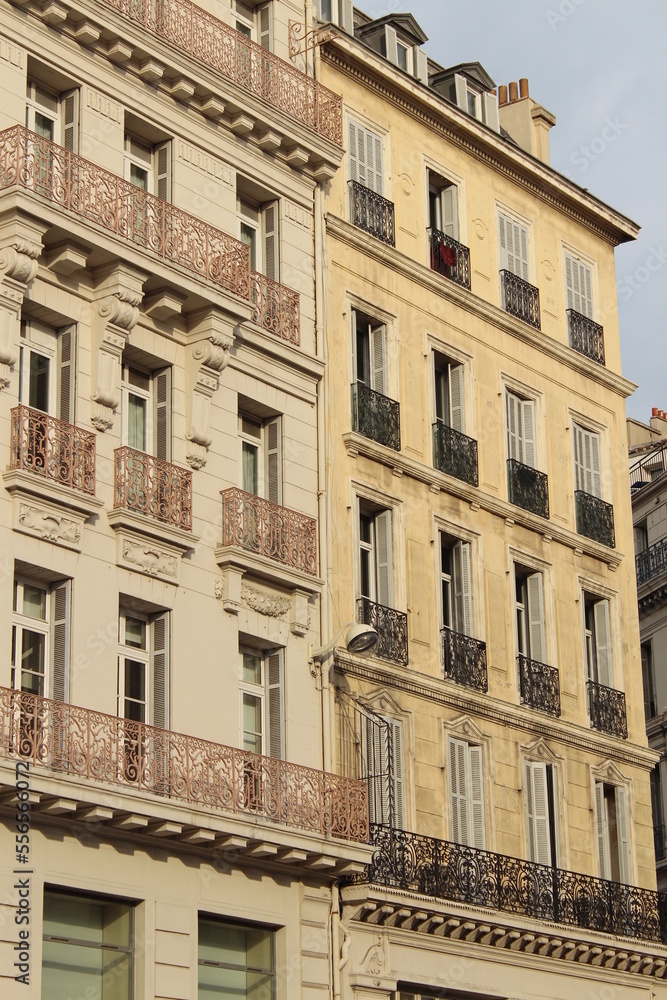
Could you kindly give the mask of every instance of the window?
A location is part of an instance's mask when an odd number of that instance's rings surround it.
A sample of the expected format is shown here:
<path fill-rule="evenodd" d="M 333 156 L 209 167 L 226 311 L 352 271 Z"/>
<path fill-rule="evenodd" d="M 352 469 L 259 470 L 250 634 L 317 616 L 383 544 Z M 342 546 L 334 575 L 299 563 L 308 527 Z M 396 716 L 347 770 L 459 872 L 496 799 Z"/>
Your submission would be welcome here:
<path fill-rule="evenodd" d="M 67 150 L 77 152 L 78 144 L 79 92 L 77 88 L 62 94 L 57 93 L 37 82 L 28 78 L 26 96 L 26 127 L 40 136 L 62 146 Z"/>
<path fill-rule="evenodd" d="M 130 1000 L 133 993 L 133 908 L 126 903 L 99 896 L 78 896 L 45 889 L 44 896 L 42 970 L 42 996 L 54 1000 L 67 1000 L 71 997 L 102 997 L 113 996 L 114 1000 Z"/>
<path fill-rule="evenodd" d="M 481 121 L 481 95 L 469 87 L 468 86 L 466 94 L 466 104 L 468 113 L 473 117 Z"/>
<path fill-rule="evenodd" d="M 279 237 L 278 228 L 279 208 L 277 200 L 258 205 L 239 197 L 237 201 L 239 232 L 239 239 L 250 248 L 251 269 L 259 272 L 273 280 L 279 280 Z"/>
<path fill-rule="evenodd" d="M 436 230 L 458 241 L 458 219 L 457 188 L 454 183 L 446 179 L 433 170 L 428 170 L 429 198 L 429 228 Z"/>
<path fill-rule="evenodd" d="M 582 315 L 592 319 L 593 315 L 592 282 L 592 273 L 590 267 L 570 254 L 565 254 L 566 289 L 567 295 L 567 309 L 571 309 Z"/>
<path fill-rule="evenodd" d="M 575 424 L 574 428 L 575 474 L 576 490 L 601 499 L 602 494 L 600 448 L 600 435 Z"/>
<path fill-rule="evenodd" d="M 264 420 L 239 412 L 238 419 L 239 438 L 241 443 L 241 487 L 245 492 L 264 497 L 276 503 L 282 503 L 282 453 L 281 418 L 275 417 Z"/>
<path fill-rule="evenodd" d="M 507 442 L 508 459 L 517 461 L 526 466 L 536 469 L 535 412 L 535 404 L 534 400 L 523 398 L 511 391 L 506 390 Z"/>
<path fill-rule="evenodd" d="M 656 859 L 658 861 L 664 860 L 666 855 L 664 810 L 661 777 L 661 768 L 658 762 L 651 772 L 650 776 L 651 798 L 654 833 L 654 840 Z"/>
<path fill-rule="evenodd" d="M 462 364 L 451 360 L 434 350 L 433 354 L 434 368 L 435 403 L 436 420 L 460 432 L 465 431 L 464 412 L 464 368 Z"/>
<path fill-rule="evenodd" d="M 369 811 L 371 823 L 391 825 L 393 829 L 404 829 L 404 790 L 402 745 L 403 741 L 402 722 L 392 718 L 377 717 L 377 722 L 366 717 L 364 722 L 365 766 L 366 778 L 369 790 Z"/>
<path fill-rule="evenodd" d="M 125 360 L 122 369 L 121 396 L 121 439 L 123 444 L 139 451 L 167 461 L 171 460 L 171 369 L 167 368 L 157 371 L 148 370 Z"/>
<path fill-rule="evenodd" d="M 602 781 L 595 781 L 595 807 L 599 865 L 602 878 L 627 885 L 630 881 L 630 862 L 628 828 L 627 794 L 625 788 L 608 784 Z"/>
<path fill-rule="evenodd" d="M 557 866 L 557 815 L 555 791 L 556 777 L 553 765 L 540 762 L 527 762 L 525 766 L 525 779 L 529 860 L 540 864 Z"/>
<path fill-rule="evenodd" d="M 585 638 L 587 672 L 588 680 L 609 687 L 613 687 L 609 606 L 609 601 L 605 599 L 600 599 L 588 594 L 584 594 Z"/>
<path fill-rule="evenodd" d="M 272 49 L 272 3 L 265 3 L 257 8 L 240 0 L 235 0 L 233 15 L 233 25 L 239 33 L 259 44 L 264 48 L 270 50 Z"/>
<path fill-rule="evenodd" d="M 348 153 L 350 172 L 350 179 L 379 194 L 383 195 L 383 147 L 382 138 L 365 127 L 349 120 L 349 144 Z"/>
<path fill-rule="evenodd" d="M 127 610 L 121 609 L 119 620 L 119 654 L 118 713 L 120 717 L 166 729 L 169 721 L 169 613 L 165 612 L 150 616 Z"/>
<path fill-rule="evenodd" d="M 646 521 L 636 524 L 633 526 L 633 533 L 635 553 L 637 555 L 644 551 L 648 548 L 648 534 Z"/>
<path fill-rule="evenodd" d="M 545 620 L 542 573 L 530 571 L 515 565 L 515 598 L 517 642 L 518 653 L 531 660 L 544 663 L 546 654 Z"/>
<path fill-rule="evenodd" d="M 657 714 L 657 706 L 655 688 L 655 678 L 653 665 L 652 646 L 650 642 L 641 644 L 641 657 L 644 701 L 645 721 L 654 718 Z"/>
<path fill-rule="evenodd" d="M 359 596 L 386 607 L 393 607 L 391 516 L 391 510 L 379 510 L 372 505 L 360 500 L 359 505 Z"/>
<path fill-rule="evenodd" d="M 274 931 L 259 926 L 238 924 L 200 915 L 198 923 L 198 998 L 202 1000 L 214 996 L 268 1000 L 275 998 L 275 978 Z"/>
<path fill-rule="evenodd" d="M 34 320 L 22 320 L 21 327 L 19 375 L 19 402 L 71 423 L 74 419 L 75 327 L 71 326 L 56 330 Z"/>
<path fill-rule="evenodd" d="M 442 625 L 460 634 L 472 636 L 471 564 L 470 555 L 470 543 L 454 539 L 441 530 L 440 538 Z"/>
<path fill-rule="evenodd" d="M 384 324 L 364 314 L 357 310 L 353 310 L 354 347 L 356 381 L 384 395 L 386 394 L 386 328 Z"/>
<path fill-rule="evenodd" d="M 284 738 L 284 650 L 279 650 L 269 653 L 263 653 L 251 650 L 241 650 L 242 664 L 241 701 L 243 750 L 282 759 L 285 755 Z"/>
<path fill-rule="evenodd" d="M 396 43 L 397 57 L 397 66 L 405 72 L 412 74 L 412 65 L 413 61 L 412 56 L 412 47 L 405 44 L 398 38 Z"/>
<path fill-rule="evenodd" d="M 13 601 L 11 665 L 11 684 L 12 688 L 64 702 L 68 695 L 70 593 L 72 584 L 69 580 L 49 585 L 20 578 L 14 578 Z"/>
<path fill-rule="evenodd" d="M 484 814 L 482 768 L 482 748 L 456 738 L 450 738 L 449 742 L 452 824 L 452 838 L 455 843 L 481 849 L 485 848 Z"/>
<path fill-rule="evenodd" d="M 528 259 L 528 236 L 526 227 L 509 217 L 501 213 L 499 217 L 500 260 L 501 270 L 506 270 L 527 281 L 529 276 Z"/>
<path fill-rule="evenodd" d="M 319 7 L 319 20 L 326 22 L 331 22 L 339 25 L 349 34 L 353 34 L 353 0 L 317 0 Z"/>
<path fill-rule="evenodd" d="M 165 201 L 171 201 L 171 145 L 169 141 L 153 144 L 126 132 L 124 143 L 125 152 L 124 161 L 124 178 L 141 190 Z"/>

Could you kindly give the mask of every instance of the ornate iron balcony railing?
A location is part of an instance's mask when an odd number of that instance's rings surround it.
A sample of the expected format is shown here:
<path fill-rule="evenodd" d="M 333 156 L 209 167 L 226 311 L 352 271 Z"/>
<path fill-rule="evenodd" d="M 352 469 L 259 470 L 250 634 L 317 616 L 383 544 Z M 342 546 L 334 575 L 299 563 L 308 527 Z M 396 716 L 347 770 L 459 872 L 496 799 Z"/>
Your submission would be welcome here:
<path fill-rule="evenodd" d="M 19 405 L 11 410 L 12 438 L 10 468 L 31 472 L 57 484 L 78 490 L 91 496 L 95 496 L 95 469 L 96 439 L 94 434 L 24 405 Z"/>
<path fill-rule="evenodd" d="M 431 269 L 468 289 L 471 287 L 470 274 L 470 249 L 437 229 L 429 228 L 431 260 Z"/>
<path fill-rule="evenodd" d="M 603 326 L 572 309 L 567 309 L 570 347 L 601 365 L 605 365 Z"/>
<path fill-rule="evenodd" d="M 473 486 L 478 486 L 478 446 L 476 440 L 451 427 L 447 426 L 443 421 L 437 420 L 433 425 L 434 459 L 434 466 L 439 470 Z"/>
<path fill-rule="evenodd" d="M 188 0 L 171 0 L 167 3 L 157 3 L 153 0 L 106 0 L 107 4 L 122 16 L 155 34 L 202 64 L 342 147 L 342 98 L 291 65 Z"/>
<path fill-rule="evenodd" d="M 625 693 L 588 679 L 589 712 L 592 727 L 603 732 L 626 739 L 628 735 Z"/>
<path fill-rule="evenodd" d="M 311 517 L 237 488 L 222 490 L 222 546 L 235 546 L 262 556 L 290 568 L 313 576 L 317 574 L 317 521 Z"/>
<path fill-rule="evenodd" d="M 400 403 L 370 388 L 360 381 L 352 384 L 352 398 L 353 430 L 368 438 L 397 451 L 401 449 L 400 424 Z"/>
<path fill-rule="evenodd" d="M 125 446 L 114 451 L 114 509 L 123 509 L 150 517 L 184 531 L 192 532 L 192 472 L 169 462 Z"/>
<path fill-rule="evenodd" d="M 445 627 L 441 631 L 443 641 L 444 663 L 444 672 L 446 677 L 462 685 L 484 692 L 488 691 L 487 663 L 486 644 L 482 641 L 478 640 Z"/>
<path fill-rule="evenodd" d="M 538 329 L 541 328 L 539 293 L 539 289 L 508 270 L 500 270 L 503 294 L 503 308 L 510 314 Z"/>
<path fill-rule="evenodd" d="M 615 547 L 614 513 L 612 505 L 588 493 L 578 490 L 575 494 L 577 533 L 599 542 L 611 548 Z"/>
<path fill-rule="evenodd" d="M 350 218 L 353 225 L 364 230 L 373 236 L 391 246 L 395 246 L 395 235 L 394 204 L 375 192 L 356 181 L 350 181 Z"/>
<path fill-rule="evenodd" d="M 559 673 L 558 669 L 527 657 L 520 653 L 517 658 L 519 670 L 521 702 L 531 707 L 556 717 L 560 716 L 561 712 L 559 681 Z"/>
<path fill-rule="evenodd" d="M 508 459 L 508 490 L 509 502 L 544 518 L 549 518 L 548 476 L 541 472 L 514 459 Z"/>
<path fill-rule="evenodd" d="M 0 688 L 0 755 L 74 777 L 121 787 L 132 792 L 154 794 L 206 808 L 228 813 L 244 814 L 318 834 L 363 843 L 368 842 L 368 803 L 366 782 L 233 748 L 195 737 L 6 688 Z"/>
<path fill-rule="evenodd" d="M 667 571 L 667 538 L 659 541 L 636 555 L 636 566 L 637 584 L 640 586 L 648 582 L 655 577 Z"/>
<path fill-rule="evenodd" d="M 666 829 L 664 824 L 658 824 L 653 826 L 654 836 L 654 843 L 656 862 L 664 861 L 667 856 L 666 843 L 667 845 Z"/>
<path fill-rule="evenodd" d="M 352 882 L 373 884 L 442 899 L 624 937 L 667 943 L 667 894 L 548 866 L 384 826 L 371 824 L 371 840 L 375 847 L 372 860 L 364 872 L 349 878 Z"/>
<path fill-rule="evenodd" d="M 363 597 L 357 600 L 358 622 L 371 625 L 377 630 L 379 638 L 373 655 L 404 665 L 408 665 L 408 643 L 407 614 L 376 603 L 367 598 Z"/>
<path fill-rule="evenodd" d="M 15 126 L 0 132 L 0 190 L 19 187 L 160 258 L 182 267 L 246 300 L 250 299 L 250 251 L 248 246 L 166 201 L 146 193 L 133 184 L 21 126 Z"/>
<path fill-rule="evenodd" d="M 300 342 L 300 298 L 299 293 L 254 270 L 250 274 L 251 301 L 253 306 L 252 320 L 266 331 L 280 338 L 298 346 Z"/>

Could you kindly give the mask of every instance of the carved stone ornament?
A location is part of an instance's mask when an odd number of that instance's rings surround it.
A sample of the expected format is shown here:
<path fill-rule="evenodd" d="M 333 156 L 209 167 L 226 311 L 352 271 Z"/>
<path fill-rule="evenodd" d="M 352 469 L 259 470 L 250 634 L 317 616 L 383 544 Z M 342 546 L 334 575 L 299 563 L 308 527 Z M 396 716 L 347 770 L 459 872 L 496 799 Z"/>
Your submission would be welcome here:
<path fill-rule="evenodd" d="M 18 241 L 0 250 L 0 273 L 25 285 L 29 284 L 34 278 L 38 269 L 38 260 L 42 250 L 41 245 L 27 241 Z"/>
<path fill-rule="evenodd" d="M 126 287 L 121 287 L 99 298 L 93 325 L 93 356 L 96 362 L 93 385 L 91 423 L 101 434 L 112 427 L 115 412 L 120 403 L 121 359 L 128 335 L 139 319 L 139 305 L 142 299 L 141 291 Z"/>
<path fill-rule="evenodd" d="M 222 600 L 224 596 L 224 579 L 217 577 L 214 582 L 214 595 L 217 600 Z"/>
<path fill-rule="evenodd" d="M 141 296 L 126 290 L 113 293 L 98 302 L 98 311 L 103 320 L 129 332 L 136 324 L 139 318 L 139 311 L 138 307 L 141 302 Z"/>
<path fill-rule="evenodd" d="M 291 607 L 291 598 L 272 594 L 268 594 L 250 586 L 242 584 L 241 589 L 241 599 L 244 604 L 251 609 L 261 614 L 271 617 L 278 618 L 284 616 Z"/>
<path fill-rule="evenodd" d="M 215 310 L 207 310 L 194 321 L 190 330 L 193 335 L 194 342 L 186 356 L 186 430 L 185 437 L 188 444 L 186 460 L 193 469 L 198 470 L 205 466 L 207 459 L 207 452 L 212 440 L 208 431 L 210 401 L 219 384 L 219 375 L 229 363 L 234 325 L 229 317 Z"/>
<path fill-rule="evenodd" d="M 78 545 L 81 537 L 81 523 L 65 517 L 57 515 L 45 509 L 21 503 L 19 508 L 18 521 L 23 528 L 42 539 L 53 542 L 63 542 Z"/>
<path fill-rule="evenodd" d="M 7 294 L 10 290 L 6 289 L 0 289 L 0 390 L 7 388 L 11 380 L 11 370 L 18 358 L 18 351 L 15 345 L 15 333 L 18 339 L 21 301 L 22 295 L 18 292 Z"/>
<path fill-rule="evenodd" d="M 385 962 L 383 946 L 383 940 L 381 935 L 377 935 L 373 944 L 368 950 L 362 961 L 362 965 L 368 975 L 375 976 L 382 974 Z"/>
<path fill-rule="evenodd" d="M 126 538 L 123 542 L 122 555 L 124 560 L 135 565 L 142 571 L 150 576 L 165 576 L 173 578 L 177 576 L 178 563 L 176 557 L 155 547 L 144 545 Z"/>

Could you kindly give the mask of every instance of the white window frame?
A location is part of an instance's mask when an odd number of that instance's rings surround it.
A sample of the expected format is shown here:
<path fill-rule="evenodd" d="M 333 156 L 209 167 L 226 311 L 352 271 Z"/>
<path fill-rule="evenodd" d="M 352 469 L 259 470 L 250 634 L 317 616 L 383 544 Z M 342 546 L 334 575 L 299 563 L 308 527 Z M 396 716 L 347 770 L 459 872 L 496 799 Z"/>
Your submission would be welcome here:
<path fill-rule="evenodd" d="M 387 384 L 387 325 L 383 320 L 375 321 L 373 316 L 353 307 L 352 312 L 352 336 L 354 379 L 355 384 L 360 381 L 374 391 L 388 397 Z M 359 340 L 360 334 L 364 341 L 365 362 L 368 368 L 367 381 L 360 378 L 359 371 L 360 358 L 359 353 Z M 361 335 L 358 327 L 361 318 Z"/>
<path fill-rule="evenodd" d="M 398 68 L 412 76 L 413 74 L 413 46 L 409 43 L 404 42 L 401 38 L 397 37 L 396 45 L 397 51 L 397 59 L 396 64 Z M 401 66 L 399 56 L 399 50 L 402 50 L 405 54 L 405 66 Z"/>
<path fill-rule="evenodd" d="M 484 754 L 482 746 L 451 734 L 448 741 L 450 796 L 451 838 L 453 842 L 482 850 L 486 849 L 486 838 L 484 796 Z M 475 784 L 478 780 L 479 788 L 475 790 Z"/>
<path fill-rule="evenodd" d="M 71 632 L 71 600 L 72 580 L 64 579 L 50 583 L 44 583 L 18 573 L 14 579 L 12 605 L 12 641 L 11 652 L 15 662 L 11 663 L 10 687 L 21 691 L 22 671 L 21 663 L 22 635 L 25 630 L 44 636 L 44 668 L 41 696 L 59 701 L 67 701 L 69 696 L 69 675 Z M 22 607 L 25 586 L 32 586 L 45 594 L 45 618 L 34 618 L 22 611 L 14 610 L 14 602 Z"/>
<path fill-rule="evenodd" d="M 394 811 L 390 821 L 393 829 L 405 829 L 406 811 L 405 766 L 405 731 L 402 719 L 383 714 L 379 717 L 388 725 L 391 735 Z M 376 789 L 379 782 L 379 796 L 383 814 L 385 791 L 383 777 L 390 770 L 386 761 L 386 746 L 383 739 L 379 748 L 375 746 L 372 756 L 373 760 L 380 759 L 380 775 L 369 774 L 369 739 L 378 732 L 379 727 L 366 720 L 363 735 L 365 780 L 376 782 Z M 377 792 L 371 793 L 369 788 L 369 804 L 372 822 L 379 821 L 374 812 Z"/>
<path fill-rule="evenodd" d="M 385 198 L 390 198 L 385 177 L 385 132 L 378 130 L 377 123 L 371 123 L 355 113 L 347 118 L 347 169 L 348 179 L 357 182 Z M 363 136 L 365 145 L 364 162 L 361 166 L 356 151 L 359 138 Z M 372 170 L 369 175 L 369 167 L 366 158 L 369 141 L 372 149 Z M 353 141 L 353 129 L 357 130 Z M 378 167 L 376 162 L 378 158 L 380 162 Z"/>
<path fill-rule="evenodd" d="M 273 7 L 272 0 L 268 2 L 258 5 L 241 0 L 241 6 L 246 8 L 248 14 L 243 10 L 239 8 L 239 0 L 233 0 L 232 9 L 233 28 L 253 42 L 260 45 L 269 51 L 273 49 Z M 263 11 L 268 11 L 268 27 L 262 28 L 261 20 Z"/>
<path fill-rule="evenodd" d="M 503 204 L 495 202 L 496 235 L 498 251 L 498 278 L 502 301 L 502 281 L 500 277 L 500 271 L 507 269 L 529 283 L 535 272 L 533 264 L 533 228 L 531 222 Z M 518 271 L 509 266 L 510 260 L 503 260 L 503 255 L 501 223 L 501 218 L 525 232 L 526 248 L 525 260 L 521 254 L 521 266 Z"/>
<path fill-rule="evenodd" d="M 125 661 L 130 660 L 144 665 L 144 701 L 138 702 L 144 706 L 144 715 L 143 724 L 169 729 L 169 697 L 171 666 L 170 639 L 171 613 L 167 611 L 151 614 L 144 613 L 121 605 L 119 612 L 118 645 L 118 705 L 117 710 L 119 718 L 125 719 L 125 701 L 129 700 L 125 688 Z M 155 694 L 155 679 L 154 661 L 156 650 L 154 638 L 154 627 L 157 619 L 164 619 L 165 635 L 163 694 L 164 704 L 160 707 L 164 718 L 156 721 L 155 714 L 158 701 Z M 127 644 L 127 618 L 143 622 L 145 626 L 145 649 Z"/>
<path fill-rule="evenodd" d="M 594 775 L 593 800 L 594 831 L 600 878 L 624 884 L 633 884 L 633 855 L 631 849 L 631 828 L 630 785 L 624 781 L 608 780 L 602 776 Z M 613 796 L 616 813 L 616 858 L 612 857 L 611 827 L 609 821 L 609 800 Z M 614 879 L 614 865 L 618 870 L 618 879 Z"/>
<path fill-rule="evenodd" d="M 482 108 L 481 93 L 468 85 L 466 95 L 466 109 L 469 115 L 479 121 L 482 121 Z M 473 110 L 470 109 L 471 101 L 473 105 Z"/>
<path fill-rule="evenodd" d="M 440 576 L 440 602 L 441 626 L 449 629 L 455 633 L 473 637 L 474 630 L 472 564 L 472 546 L 470 541 L 458 538 L 454 539 L 449 533 L 440 529 L 438 534 L 439 542 Z M 444 548 L 451 552 L 451 572 L 448 573 L 443 565 L 442 554 Z M 449 592 L 449 598 L 445 601 L 445 587 Z"/>
<path fill-rule="evenodd" d="M 615 688 L 614 677 L 615 658 L 613 654 L 613 641 L 611 623 L 612 609 L 610 599 L 592 593 L 586 588 L 582 593 L 583 628 L 584 644 L 584 659 L 587 679 L 611 688 Z M 591 613 L 593 619 L 591 628 L 590 617 Z"/>
<path fill-rule="evenodd" d="M 558 814 L 559 810 L 559 769 L 550 761 L 538 761 L 526 756 L 523 762 L 523 772 L 526 833 L 526 855 L 529 861 L 558 868 L 560 845 Z M 550 802 L 547 771 L 551 770 L 552 797 Z M 539 809 L 541 793 L 544 797 L 542 804 L 543 808 Z M 544 833 L 539 829 L 542 822 L 545 826 Z M 543 786 L 539 787 L 543 775 Z"/>
<path fill-rule="evenodd" d="M 367 505 L 363 497 L 359 497 L 357 502 L 358 576 L 359 585 L 357 593 L 360 598 L 364 597 L 374 603 L 391 608 L 395 607 L 394 601 L 393 546 L 393 512 L 391 508 L 370 511 L 363 508 Z M 366 553 L 369 561 L 369 594 L 361 594 L 362 571 L 361 567 L 364 557 L 362 553 Z M 386 562 L 381 561 L 380 545 L 378 541 L 378 528 L 383 522 L 385 526 L 382 530 L 386 532 Z M 370 540 L 362 540 L 361 529 L 362 517 L 367 518 L 370 525 Z M 386 581 L 381 580 L 383 569 L 386 574 Z M 386 595 L 381 592 L 386 587 Z"/>
<path fill-rule="evenodd" d="M 57 369 L 58 347 L 58 332 L 47 325 L 31 319 L 22 320 L 21 327 L 19 372 L 20 370 L 19 402 L 25 405 L 30 406 L 30 360 L 33 354 L 47 359 L 49 365 L 48 384 L 48 406 L 45 412 L 52 416 L 56 416 L 57 408 Z"/>
<path fill-rule="evenodd" d="M 246 489 L 247 485 L 244 481 L 244 446 L 251 446 L 256 453 L 257 471 L 257 495 L 276 503 L 282 504 L 282 426 L 283 422 L 281 414 L 263 419 L 249 414 L 240 406 L 238 416 L 238 436 L 240 448 L 239 459 L 239 487 L 246 492 L 253 492 Z M 272 455 L 276 456 L 274 477 L 270 473 L 269 463 Z M 272 434 L 276 437 L 275 448 L 270 447 L 270 438 Z M 249 431 L 248 425 L 254 426 L 259 433 L 254 434 Z M 275 426 L 275 433 L 271 430 Z"/>
<path fill-rule="evenodd" d="M 138 167 L 146 176 L 146 187 L 135 185 L 138 191 L 143 191 L 148 195 L 161 198 L 166 202 L 171 202 L 171 168 L 172 148 L 170 140 L 153 143 L 135 134 L 130 130 L 125 130 L 124 136 L 123 176 L 128 183 L 133 184 L 131 173 L 132 166 Z M 160 173 L 159 159 L 163 151 L 165 155 L 164 172 Z M 132 149 L 133 144 L 136 150 L 142 149 L 147 156 L 144 157 Z M 152 212 L 152 206 L 147 204 L 147 212 Z M 160 183 L 164 184 L 163 189 L 160 193 Z"/>
<path fill-rule="evenodd" d="M 237 238 L 251 248 L 251 268 L 278 282 L 280 275 L 280 206 L 277 198 L 259 204 L 237 194 L 236 204 L 237 218 Z M 274 225 L 272 231 L 268 226 L 269 212 L 274 212 Z M 273 242 L 272 255 L 272 266 L 269 267 L 270 256 L 268 242 L 271 238 Z M 248 237 L 244 238 L 244 229 L 249 233 Z M 255 259 L 253 265 L 252 258 L 253 254 Z M 271 269 L 273 273 L 267 274 Z"/>
<path fill-rule="evenodd" d="M 37 133 L 35 118 L 39 114 L 51 121 L 53 125 L 52 141 L 61 146 L 61 128 L 60 124 L 61 110 L 61 94 L 33 79 L 28 77 L 26 89 L 26 129 Z M 55 110 L 40 102 L 39 94 L 40 89 L 45 96 L 52 98 L 56 106 Z"/>
<path fill-rule="evenodd" d="M 597 314 L 597 267 L 594 261 L 568 245 L 562 243 L 563 291 L 566 311 L 570 309 L 594 321 Z M 589 310 L 576 307 L 574 293 L 570 294 L 567 279 L 568 260 L 571 267 L 575 266 L 579 268 L 581 277 L 581 269 L 588 273 L 588 280 L 590 284 L 590 299 Z M 574 284 L 574 269 L 573 271 L 573 286 Z"/>
<path fill-rule="evenodd" d="M 22 690 L 22 667 L 21 662 L 22 636 L 24 632 L 37 634 L 44 637 L 43 671 L 41 697 L 50 697 L 52 668 L 51 664 L 51 595 L 49 586 L 21 577 L 16 577 L 14 581 L 14 601 L 18 608 L 23 608 L 24 590 L 26 586 L 33 587 L 43 592 L 45 613 L 43 618 L 34 618 L 20 610 L 12 610 L 12 651 L 16 659 L 11 668 L 11 687 L 17 690 Z M 30 671 L 32 677 L 37 676 Z"/>
<path fill-rule="evenodd" d="M 129 397 L 134 396 L 146 402 L 145 446 L 144 454 L 167 461 L 171 461 L 171 422 L 172 414 L 171 371 L 170 367 L 153 370 L 148 369 L 141 365 L 123 360 L 121 370 L 121 444 L 129 447 Z M 165 415 L 164 419 L 165 449 L 165 456 L 157 456 L 160 421 L 158 410 L 164 405 Z M 129 378 L 130 369 L 148 380 L 148 389 L 130 383 Z M 166 398 L 163 404 L 160 403 L 158 378 L 166 379 L 164 391 Z"/>

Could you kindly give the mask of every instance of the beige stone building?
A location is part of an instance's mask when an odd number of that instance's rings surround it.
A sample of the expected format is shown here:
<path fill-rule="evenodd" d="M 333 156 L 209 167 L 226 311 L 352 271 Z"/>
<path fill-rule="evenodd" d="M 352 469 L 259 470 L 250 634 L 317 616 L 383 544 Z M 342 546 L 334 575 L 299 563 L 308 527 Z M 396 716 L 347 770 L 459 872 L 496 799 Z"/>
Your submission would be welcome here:
<path fill-rule="evenodd" d="M 644 723 L 626 451 L 625 399 L 634 387 L 621 376 L 613 247 L 636 236 L 635 224 L 549 168 L 548 133 L 556 118 L 531 97 L 526 80 L 498 88 L 479 63 L 441 67 L 424 55 L 424 33 L 408 13 L 372 19 L 334 2 L 319 5 L 323 20 L 335 22 L 316 54 L 316 79 L 343 96 L 344 162 L 326 189 L 324 224 L 316 248 L 327 283 L 323 316 L 328 614 L 333 628 L 355 618 L 376 625 L 381 637 L 370 660 L 337 649 L 332 674 L 324 671 L 339 769 L 368 780 L 374 858 L 366 873 L 342 887 L 341 926 L 333 928 L 344 949 L 337 988 L 342 998 L 574 998 L 664 995 L 664 901 L 656 893 L 649 778 L 656 758 L 648 749 Z"/>

